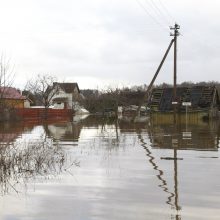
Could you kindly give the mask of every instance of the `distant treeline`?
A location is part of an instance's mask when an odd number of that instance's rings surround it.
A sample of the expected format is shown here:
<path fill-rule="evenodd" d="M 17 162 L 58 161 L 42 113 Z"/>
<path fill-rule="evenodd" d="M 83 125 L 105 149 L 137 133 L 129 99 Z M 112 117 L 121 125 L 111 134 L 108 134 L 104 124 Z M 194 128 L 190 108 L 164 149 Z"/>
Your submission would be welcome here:
<path fill-rule="evenodd" d="M 195 83 L 194 83 L 190 81 L 185 81 L 187 82 L 183 82 L 179 84 L 176 85 L 179 87 L 186 87 L 201 86 L 214 86 L 217 88 L 219 95 L 220 93 L 220 82 L 216 81 L 209 81 L 207 82 L 203 81 Z M 171 87 L 174 85 L 170 84 L 163 83 L 163 84 L 156 85 L 155 87 L 160 87 L 162 88 Z"/>
<path fill-rule="evenodd" d="M 110 89 L 105 91 L 89 90 L 89 89 L 81 91 L 85 98 L 83 102 L 84 107 L 92 113 L 100 112 L 103 113 L 107 111 L 116 111 L 119 105 L 120 106 L 139 105 L 140 102 L 143 98 L 144 94 L 144 90 L 133 90 L 126 88 L 122 89 Z"/>
<path fill-rule="evenodd" d="M 104 113 L 105 111 L 114 110 L 116 111 L 119 105 L 120 106 L 138 105 L 143 102 L 142 101 L 144 97 L 144 95 L 147 89 L 147 85 L 144 85 L 140 86 L 134 86 L 130 88 L 126 87 L 127 88 L 118 88 L 114 89 L 110 88 L 102 91 L 89 89 L 81 90 L 81 92 L 85 98 L 83 102 L 81 104 L 92 113 L 100 112 Z M 219 95 L 220 93 L 220 83 L 215 81 L 194 83 L 189 81 L 190 82 L 184 82 L 180 84 L 176 85 L 179 87 L 183 87 L 204 86 L 214 86 L 218 89 Z M 174 85 L 170 84 L 162 83 L 164 84 L 155 85 L 154 87 L 156 88 L 160 87 L 162 88 L 171 87 Z"/>
<path fill-rule="evenodd" d="M 220 87 L 220 82 L 216 81 L 209 81 L 207 82 L 203 81 L 195 83 L 190 81 L 186 81 L 184 82 L 183 82 L 179 84 L 176 85 L 180 87 L 185 87 L 200 86 L 213 86 Z M 171 87 L 174 85 L 172 84 L 163 83 L 161 84 L 154 86 L 156 87 Z"/>

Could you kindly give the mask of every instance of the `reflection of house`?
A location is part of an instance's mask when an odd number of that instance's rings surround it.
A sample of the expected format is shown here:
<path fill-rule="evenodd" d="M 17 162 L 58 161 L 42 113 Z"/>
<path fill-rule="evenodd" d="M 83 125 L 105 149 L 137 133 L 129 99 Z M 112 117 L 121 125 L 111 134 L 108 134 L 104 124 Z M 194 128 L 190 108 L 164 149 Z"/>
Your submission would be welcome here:
<path fill-rule="evenodd" d="M 52 136 L 54 139 L 62 141 L 68 141 L 66 142 L 78 140 L 80 133 L 82 127 L 81 124 L 65 123 L 58 123 L 56 124 L 48 125 L 47 128 L 45 126 L 45 130 L 48 136 Z"/>
<path fill-rule="evenodd" d="M 138 111 L 138 106 L 134 105 L 129 105 L 131 106 L 127 106 L 123 107 L 122 115 L 125 116 L 132 116 L 136 115 L 137 109 Z M 141 106 L 140 109 L 140 115 L 146 115 L 146 108 L 145 106 Z"/>
<path fill-rule="evenodd" d="M 25 97 L 21 95 L 20 90 L 19 92 L 16 88 L 8 87 L 0 87 L 0 101 L 3 106 L 15 108 L 24 108 L 24 105 Z"/>
<path fill-rule="evenodd" d="M 0 146 L 6 144 L 11 143 L 16 140 L 19 136 L 21 134 L 17 133 L 0 133 Z"/>
<path fill-rule="evenodd" d="M 0 146 L 14 142 L 18 139 L 25 130 L 30 132 L 31 131 L 33 127 L 31 126 L 25 127 L 23 123 L 16 123 L 12 122 L 14 123 L 0 123 Z"/>
<path fill-rule="evenodd" d="M 173 95 L 173 88 L 157 88 L 152 91 L 151 97 L 149 102 L 149 106 L 152 112 L 157 113 L 162 113 L 165 115 L 174 111 L 174 106 L 176 106 L 177 113 L 185 113 L 186 109 L 186 105 L 187 105 L 189 116 L 193 114 L 195 118 L 195 113 L 198 118 L 202 118 L 206 117 L 209 118 L 218 116 L 218 109 L 220 105 L 218 92 L 216 88 L 212 86 L 211 87 L 207 86 L 195 86 L 190 88 L 184 87 L 178 87 L 176 93 L 176 100 L 174 100 Z"/>
<path fill-rule="evenodd" d="M 56 91 L 54 96 L 52 98 L 52 103 L 55 109 L 74 109 L 75 106 L 81 98 L 82 97 L 77 83 L 60 83 L 56 82 L 53 84 L 54 90 L 52 91 Z"/>

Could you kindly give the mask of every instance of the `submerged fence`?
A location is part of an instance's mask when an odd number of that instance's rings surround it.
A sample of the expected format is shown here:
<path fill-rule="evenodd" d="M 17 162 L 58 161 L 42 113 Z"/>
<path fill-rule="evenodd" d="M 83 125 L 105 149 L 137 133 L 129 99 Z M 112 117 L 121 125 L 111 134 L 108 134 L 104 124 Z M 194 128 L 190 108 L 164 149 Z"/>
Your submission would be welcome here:
<path fill-rule="evenodd" d="M 74 111 L 71 109 L 56 109 L 38 108 L 25 108 L 23 109 L 16 109 L 16 112 L 15 110 L 17 117 L 21 120 L 43 120 L 60 119 L 72 119 Z"/>

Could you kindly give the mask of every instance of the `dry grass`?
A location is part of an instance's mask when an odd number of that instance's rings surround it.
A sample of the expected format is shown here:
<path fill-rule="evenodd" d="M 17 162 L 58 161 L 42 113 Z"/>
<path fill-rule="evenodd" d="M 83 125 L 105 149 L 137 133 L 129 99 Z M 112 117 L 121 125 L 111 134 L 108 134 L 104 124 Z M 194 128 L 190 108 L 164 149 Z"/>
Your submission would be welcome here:
<path fill-rule="evenodd" d="M 15 191 L 19 194 L 18 186 L 22 184 L 26 184 L 30 179 L 41 176 L 41 177 L 56 176 L 65 171 L 74 165 L 78 166 L 79 164 L 76 160 L 72 160 L 68 158 L 65 152 L 59 146 L 59 144 L 54 145 L 51 139 L 43 139 L 40 141 L 31 141 L 19 143 L 9 144 L 0 144 L 0 191 L 2 195 L 8 194 L 11 190 Z"/>

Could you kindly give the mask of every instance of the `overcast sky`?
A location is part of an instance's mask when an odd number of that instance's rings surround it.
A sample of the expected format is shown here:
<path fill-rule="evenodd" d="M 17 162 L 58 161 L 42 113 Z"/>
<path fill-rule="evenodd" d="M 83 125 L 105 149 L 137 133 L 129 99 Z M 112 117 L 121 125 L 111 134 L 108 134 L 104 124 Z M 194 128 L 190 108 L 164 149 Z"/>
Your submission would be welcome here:
<path fill-rule="evenodd" d="M 15 66 L 16 79 L 14 86 L 22 88 L 28 79 L 38 74 L 49 74 L 58 77 L 59 81 L 72 82 L 78 82 L 80 88 L 103 88 L 108 85 L 115 86 L 127 86 L 149 84 L 171 39 L 168 27 L 176 22 L 181 26 L 180 31 L 182 35 L 178 38 L 178 70 L 177 81 L 219 81 L 220 53 L 220 0 L 112 0 L 4 0 L 0 0 L 0 52 L 10 59 L 11 64 Z M 173 75 L 173 52 L 172 50 L 156 81 L 157 84 L 163 82 L 172 83 Z"/>

